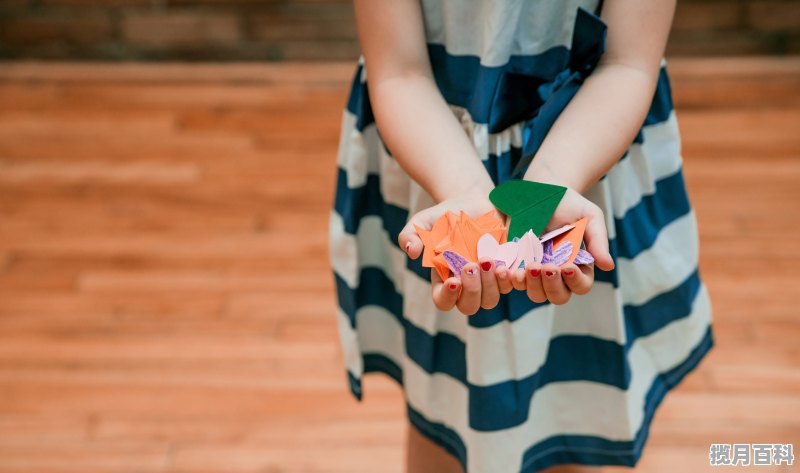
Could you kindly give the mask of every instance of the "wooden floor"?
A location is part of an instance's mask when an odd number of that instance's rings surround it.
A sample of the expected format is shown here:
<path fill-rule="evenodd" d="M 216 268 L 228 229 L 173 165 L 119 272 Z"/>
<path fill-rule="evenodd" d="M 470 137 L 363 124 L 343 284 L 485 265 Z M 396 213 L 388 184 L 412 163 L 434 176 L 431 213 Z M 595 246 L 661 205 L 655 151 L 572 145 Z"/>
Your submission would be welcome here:
<path fill-rule="evenodd" d="M 353 65 L 103 65 L 0 63 L 0 472 L 234 472 L 401 472 L 404 414 L 401 391 L 384 377 L 367 377 L 364 404 L 355 402 L 347 392 L 336 330 L 332 279 L 327 262 L 327 224 L 333 189 L 338 128 Z M 698 371 L 667 399 L 657 416 L 640 468 L 642 472 L 707 471 L 709 443 L 793 443 L 800 463 L 800 258 L 797 248 L 800 211 L 800 60 L 735 59 L 671 61 L 674 89 L 684 140 L 685 167 L 702 234 L 702 274 L 709 285 L 715 310 L 717 346 Z M 786 468 L 759 467 L 758 472 L 791 471 Z"/>

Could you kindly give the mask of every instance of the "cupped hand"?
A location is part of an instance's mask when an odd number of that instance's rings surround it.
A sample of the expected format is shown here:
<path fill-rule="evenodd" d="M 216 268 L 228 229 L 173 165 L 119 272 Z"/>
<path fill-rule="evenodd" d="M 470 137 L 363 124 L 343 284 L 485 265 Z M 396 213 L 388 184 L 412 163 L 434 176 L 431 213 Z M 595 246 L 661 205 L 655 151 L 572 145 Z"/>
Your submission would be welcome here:
<path fill-rule="evenodd" d="M 483 258 L 477 262 L 471 262 L 465 265 L 459 278 L 452 276 L 443 281 L 435 269 L 431 271 L 432 295 L 435 306 L 442 311 L 447 311 L 455 307 L 464 315 L 473 315 L 481 308 L 490 309 L 497 305 L 501 294 L 505 294 L 511 291 L 513 286 L 510 272 L 503 266 L 497 267 L 491 259 Z M 398 236 L 398 243 L 412 259 L 419 258 L 423 250 L 423 243 L 415 229 L 415 225 L 430 230 L 434 223 L 449 210 L 455 213 L 463 211 L 472 217 L 477 217 L 489 211 L 497 211 L 488 198 L 488 192 L 484 194 L 478 193 L 464 195 L 445 200 L 412 216 Z M 502 218 L 501 214 L 497 213 L 498 218 Z"/>
<path fill-rule="evenodd" d="M 587 222 L 584 238 L 586 249 L 595 259 L 595 263 L 587 265 L 577 265 L 570 263 L 560 266 L 550 263 L 543 265 L 539 263 L 529 264 L 515 270 L 512 279 L 513 287 L 518 290 L 526 291 L 531 300 L 539 303 L 547 301 L 557 305 L 564 304 L 569 300 L 572 294 L 586 294 L 591 290 L 594 280 L 594 266 L 607 271 L 614 269 L 614 264 L 609 251 L 608 236 L 604 214 L 599 207 L 574 190 L 567 188 L 566 192 L 553 215 L 545 232 L 573 223 L 585 217 Z"/>

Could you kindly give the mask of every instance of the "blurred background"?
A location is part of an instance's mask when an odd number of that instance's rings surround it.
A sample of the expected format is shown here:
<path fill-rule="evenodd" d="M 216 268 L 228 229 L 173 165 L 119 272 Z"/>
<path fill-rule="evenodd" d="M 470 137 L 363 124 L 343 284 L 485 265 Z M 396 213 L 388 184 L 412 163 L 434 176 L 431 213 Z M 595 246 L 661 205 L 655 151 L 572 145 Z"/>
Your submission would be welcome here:
<path fill-rule="evenodd" d="M 19 58 L 127 60 L 211 60 L 215 61 L 354 60 L 359 53 L 350 1 L 342 0 L 1 0 L 0 5 L 0 58 Z M 743 55 L 775 55 L 800 54 L 800 7 L 797 0 L 680 0 L 678 6 L 668 52 L 668 56 Z"/>
<path fill-rule="evenodd" d="M 338 343 L 333 282 L 327 255 L 327 224 L 333 194 L 340 123 L 358 51 L 350 2 L 311 0 L 0 0 L 0 472 L 402 472 L 405 413 L 401 391 L 385 377 L 367 377 L 363 404 L 350 397 Z M 660 407 L 638 472 L 707 472 L 710 443 L 800 443 L 800 321 L 797 296 L 800 187 L 800 2 L 793 0 L 680 0 L 667 54 L 682 141 L 687 182 L 701 230 L 701 269 L 715 305 L 716 349 Z M 765 472 L 796 471 L 785 466 L 757 468 Z"/>

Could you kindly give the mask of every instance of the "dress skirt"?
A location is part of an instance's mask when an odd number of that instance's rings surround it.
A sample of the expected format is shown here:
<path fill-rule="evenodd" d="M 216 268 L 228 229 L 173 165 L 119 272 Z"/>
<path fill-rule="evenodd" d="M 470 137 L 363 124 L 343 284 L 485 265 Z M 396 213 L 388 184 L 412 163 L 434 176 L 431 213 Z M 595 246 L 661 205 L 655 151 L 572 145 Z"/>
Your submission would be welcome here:
<path fill-rule="evenodd" d="M 469 473 L 534 472 L 556 464 L 634 465 L 642 452 L 653 416 L 662 398 L 694 368 L 712 346 L 710 297 L 698 273 L 698 229 L 683 179 L 679 132 L 664 64 L 650 110 L 636 140 L 608 173 L 585 194 L 605 212 L 615 270 L 609 272 L 597 271 L 591 293 L 572 297 L 566 305 L 536 304 L 518 290 L 502 297 L 498 306 L 467 318 L 456 310 L 438 312 L 431 299 L 430 269 L 407 257 L 397 243 L 398 234 L 412 214 L 436 203 L 402 170 L 382 141 L 370 108 L 366 70 L 361 61 L 356 69 L 342 123 L 334 207 L 330 215 L 330 256 L 337 290 L 339 330 L 349 388 L 359 400 L 363 395 L 362 375 L 380 371 L 397 381 L 403 390 L 410 424 L 456 457 Z M 485 56 L 476 61 L 434 41 L 443 19 L 435 16 L 438 1 L 425 3 L 431 61 L 440 89 L 493 179 L 499 184 L 512 177 L 527 140 L 524 120 L 497 130 L 479 104 L 491 101 L 480 94 L 497 95 L 496 70 L 534 71 L 540 77 L 553 79 L 568 65 L 568 48 L 556 45 L 534 54 L 510 56 L 499 66 L 487 66 Z M 466 83 L 472 94 L 455 92 Z M 503 93 L 515 100 L 513 87 Z M 574 15 L 563 22 L 571 25 Z"/>

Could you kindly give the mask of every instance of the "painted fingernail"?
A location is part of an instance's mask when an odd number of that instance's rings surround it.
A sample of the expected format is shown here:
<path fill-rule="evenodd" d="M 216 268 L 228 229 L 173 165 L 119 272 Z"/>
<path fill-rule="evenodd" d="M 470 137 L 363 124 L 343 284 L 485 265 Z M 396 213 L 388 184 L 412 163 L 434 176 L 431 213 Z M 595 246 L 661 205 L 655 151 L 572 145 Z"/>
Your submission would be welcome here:
<path fill-rule="evenodd" d="M 466 273 L 471 276 L 476 274 L 476 269 L 474 268 L 470 268 L 466 270 Z"/>
<path fill-rule="evenodd" d="M 457 284 L 456 283 L 453 283 L 449 284 L 450 291 L 451 290 L 455 290 L 457 288 Z"/>
<path fill-rule="evenodd" d="M 561 272 L 563 273 L 563 274 L 569 277 L 573 276 L 574 272 L 573 270 L 565 270 Z"/>
<path fill-rule="evenodd" d="M 538 277 L 540 273 L 540 270 L 536 269 L 531 269 L 530 268 L 529 273 L 531 276 L 532 277 Z"/>
<path fill-rule="evenodd" d="M 407 242 L 404 247 L 406 252 L 409 252 L 411 247 L 411 243 L 409 242 Z"/>
<path fill-rule="evenodd" d="M 545 271 L 545 275 L 548 277 L 553 277 L 555 273 L 552 271 Z"/>
<path fill-rule="evenodd" d="M 491 269 L 492 265 L 492 263 L 488 261 L 484 262 L 483 261 L 480 265 L 483 271 L 487 272 Z"/>

